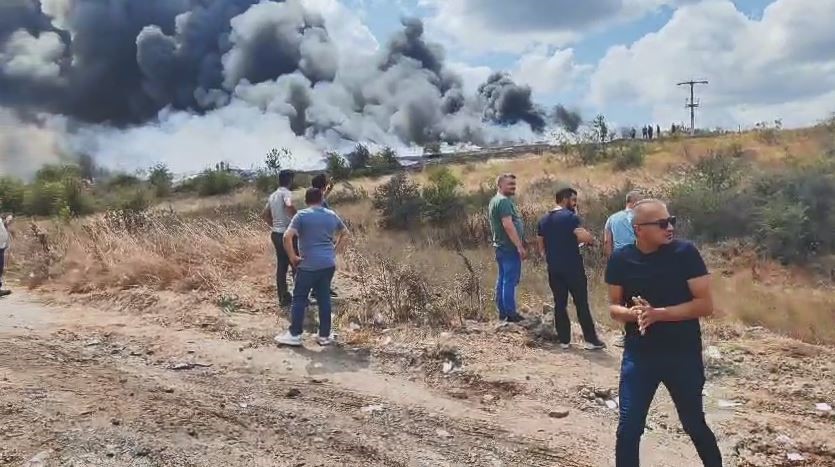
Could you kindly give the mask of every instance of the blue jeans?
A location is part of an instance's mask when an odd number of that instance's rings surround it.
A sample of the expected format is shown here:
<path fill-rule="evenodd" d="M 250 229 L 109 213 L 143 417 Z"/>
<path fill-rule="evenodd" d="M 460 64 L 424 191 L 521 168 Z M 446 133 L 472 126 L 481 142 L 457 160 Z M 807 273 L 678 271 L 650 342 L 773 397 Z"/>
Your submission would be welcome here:
<path fill-rule="evenodd" d="M 715 436 L 707 425 L 703 409 L 703 399 L 702 392 L 705 381 L 701 350 L 671 352 L 661 351 L 654 353 L 632 350 L 628 340 L 639 338 L 635 336 L 628 336 L 622 362 L 619 399 L 620 403 L 620 418 L 617 430 L 616 451 L 616 467 L 639 467 L 639 450 L 640 440 L 644 430 L 647 414 L 659 384 L 663 383 L 668 390 L 674 403 L 684 430 L 690 437 L 694 444 L 704 466 L 711 467 L 722 467 L 722 460 Z"/>
<path fill-rule="evenodd" d="M 307 270 L 297 270 L 291 308 L 291 322 L 290 331 L 293 336 L 301 335 L 303 331 L 303 325 L 306 309 L 309 303 L 309 297 L 311 290 L 318 303 L 319 315 L 319 336 L 324 337 L 329 337 L 331 333 L 331 315 L 332 311 L 331 300 L 331 283 L 336 269 L 332 267 L 313 271 Z"/>
<path fill-rule="evenodd" d="M 514 249 L 496 248 L 496 259 L 498 266 L 498 274 L 496 288 L 496 303 L 500 319 L 505 319 L 516 315 L 516 288 L 520 281 L 521 277 L 522 260 L 518 252 Z"/>

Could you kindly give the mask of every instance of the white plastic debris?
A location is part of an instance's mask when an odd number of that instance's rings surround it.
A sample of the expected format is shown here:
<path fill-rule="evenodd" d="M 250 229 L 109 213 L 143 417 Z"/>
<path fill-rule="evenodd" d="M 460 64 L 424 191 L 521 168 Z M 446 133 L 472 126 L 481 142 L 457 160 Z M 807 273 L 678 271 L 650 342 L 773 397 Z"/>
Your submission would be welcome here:
<path fill-rule="evenodd" d="M 372 413 L 383 411 L 384 409 L 382 405 L 370 405 L 360 408 L 361 412 L 365 413 L 369 413 L 374 414 Z"/>
<path fill-rule="evenodd" d="M 741 405 L 739 402 L 726 400 L 718 400 L 717 404 L 719 408 L 732 408 L 737 407 Z"/>
<path fill-rule="evenodd" d="M 453 362 L 449 361 L 445 362 L 444 362 L 442 370 L 445 374 L 449 373 L 453 370 L 454 366 Z"/>
<path fill-rule="evenodd" d="M 826 403 L 819 403 L 815 405 L 816 409 L 817 410 L 823 412 L 831 412 L 832 410 L 832 406 Z"/>
<path fill-rule="evenodd" d="M 798 453 L 787 453 L 787 458 L 789 461 L 796 462 L 804 461 L 805 457 Z"/>
<path fill-rule="evenodd" d="M 447 431 L 442 429 L 438 429 L 437 428 L 436 433 L 439 437 L 446 438 L 452 438 L 452 435 Z"/>
<path fill-rule="evenodd" d="M 618 408 L 618 404 L 616 401 L 612 400 L 606 400 L 605 403 L 607 407 L 608 408 L 613 410 Z"/>
<path fill-rule="evenodd" d="M 718 360 L 722 358 L 722 356 L 721 352 L 718 347 L 714 346 L 708 346 L 705 352 L 706 355 L 709 359 Z"/>

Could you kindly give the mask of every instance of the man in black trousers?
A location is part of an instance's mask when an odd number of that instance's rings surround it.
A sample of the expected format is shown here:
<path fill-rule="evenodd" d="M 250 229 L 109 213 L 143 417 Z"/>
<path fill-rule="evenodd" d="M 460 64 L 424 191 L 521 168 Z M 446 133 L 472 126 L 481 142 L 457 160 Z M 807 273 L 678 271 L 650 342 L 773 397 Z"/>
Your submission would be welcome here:
<path fill-rule="evenodd" d="M 587 280 L 582 257 L 580 253 L 580 244 L 592 244 L 594 240 L 593 236 L 581 226 L 581 218 L 576 214 L 577 202 L 577 191 L 571 188 L 565 188 L 555 193 L 557 206 L 539 221 L 537 239 L 540 253 L 547 259 L 550 286 L 555 299 L 555 325 L 562 349 L 570 349 L 571 327 L 567 311 L 568 295 L 571 294 L 583 332 L 586 350 L 600 350 L 607 347 L 597 336 L 588 301 Z"/>

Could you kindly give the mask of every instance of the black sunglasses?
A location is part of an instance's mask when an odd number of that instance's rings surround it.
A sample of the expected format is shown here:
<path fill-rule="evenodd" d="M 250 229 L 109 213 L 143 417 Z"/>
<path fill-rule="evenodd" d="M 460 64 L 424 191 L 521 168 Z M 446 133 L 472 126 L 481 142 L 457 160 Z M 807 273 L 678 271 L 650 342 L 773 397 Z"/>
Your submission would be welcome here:
<path fill-rule="evenodd" d="M 670 217 L 653 222 L 641 223 L 635 225 L 642 226 L 657 226 L 662 229 L 667 229 L 670 225 L 675 226 L 678 219 L 674 216 L 670 216 Z"/>

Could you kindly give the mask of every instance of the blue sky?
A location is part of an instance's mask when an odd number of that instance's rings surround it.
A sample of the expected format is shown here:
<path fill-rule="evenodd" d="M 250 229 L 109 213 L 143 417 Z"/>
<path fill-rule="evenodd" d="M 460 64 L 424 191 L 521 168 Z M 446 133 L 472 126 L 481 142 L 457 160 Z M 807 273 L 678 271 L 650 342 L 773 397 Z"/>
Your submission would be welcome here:
<path fill-rule="evenodd" d="M 510 72 L 517 81 L 532 86 L 537 101 L 547 106 L 562 103 L 582 110 L 585 115 L 601 112 L 617 123 L 630 126 L 652 121 L 667 124 L 687 119 L 683 106 L 686 92 L 674 83 L 690 78 L 711 78 L 712 84 L 703 90 L 703 126 L 751 126 L 760 121 L 784 120 L 789 127 L 810 124 L 835 110 L 835 86 L 813 92 L 796 89 L 803 81 L 831 71 L 835 64 L 823 44 L 835 43 L 835 29 L 814 16 L 835 17 L 835 0 L 586 0 L 579 2 L 564 0 L 526 0 L 500 3 L 496 0 L 343 0 L 381 43 L 398 30 L 402 16 L 417 16 L 425 21 L 427 40 L 443 44 L 448 60 L 473 83 L 490 70 Z M 790 76 L 799 71 L 810 75 L 797 83 L 783 82 L 784 89 L 758 75 Z M 804 60 L 793 61 L 783 48 L 794 45 L 812 48 L 797 50 Z M 514 17 L 503 31 L 504 17 Z M 774 13 L 763 17 L 768 6 Z M 554 18 L 552 29 L 547 18 Z"/>

